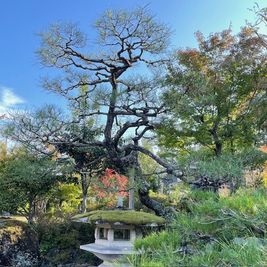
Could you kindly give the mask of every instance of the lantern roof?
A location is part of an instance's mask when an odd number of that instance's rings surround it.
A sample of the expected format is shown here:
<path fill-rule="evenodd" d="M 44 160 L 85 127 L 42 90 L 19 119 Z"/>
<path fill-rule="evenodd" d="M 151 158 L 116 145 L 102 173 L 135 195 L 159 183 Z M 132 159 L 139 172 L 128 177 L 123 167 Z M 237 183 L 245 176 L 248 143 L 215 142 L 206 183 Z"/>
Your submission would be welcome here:
<path fill-rule="evenodd" d="M 100 223 L 109 223 L 113 224 L 120 223 L 130 225 L 145 225 L 156 226 L 161 225 L 165 223 L 165 219 L 163 218 L 150 213 L 140 211 L 128 210 L 95 210 L 97 211 L 92 211 L 87 213 L 79 214 L 73 217 L 73 220 L 77 220 L 85 222 Z"/>

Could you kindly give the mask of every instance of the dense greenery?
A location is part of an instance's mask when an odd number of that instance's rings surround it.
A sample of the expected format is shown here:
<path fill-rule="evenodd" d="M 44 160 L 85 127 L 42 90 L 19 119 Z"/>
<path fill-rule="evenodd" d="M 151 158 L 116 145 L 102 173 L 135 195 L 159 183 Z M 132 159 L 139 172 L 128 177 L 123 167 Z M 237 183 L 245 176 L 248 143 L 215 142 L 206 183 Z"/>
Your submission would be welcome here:
<path fill-rule="evenodd" d="M 38 240 L 35 234 L 27 223 L 26 218 L 17 216 L 10 219 L 0 217 L 0 266 L 11 266 L 36 267 L 38 263 L 39 255 L 38 244 Z"/>
<path fill-rule="evenodd" d="M 140 267 L 146 267 L 151 266 L 156 267 L 186 266 L 190 267 L 209 266 L 265 266 L 267 259 L 267 241 L 266 237 L 267 227 L 266 223 L 267 217 L 267 210 L 266 189 L 240 189 L 233 195 L 229 197 L 219 197 L 216 193 L 210 192 L 205 192 L 197 190 L 183 189 L 183 198 L 178 202 L 179 212 L 176 217 L 166 230 L 158 233 L 154 233 L 141 240 L 136 241 L 135 246 L 143 252 L 141 256 L 133 258 L 131 261 Z"/>
<path fill-rule="evenodd" d="M 220 155 L 223 150 L 237 151 L 241 147 L 246 147 L 256 143 L 260 143 L 266 122 L 266 94 L 265 81 L 267 73 L 267 60 L 266 48 L 253 28 L 246 26 L 237 35 L 233 35 L 230 29 L 218 33 L 212 34 L 206 38 L 200 32 L 196 33 L 199 49 L 188 48 L 184 50 L 179 50 L 174 60 L 169 66 L 166 82 L 169 88 L 164 95 L 166 104 L 172 109 L 171 116 L 168 115 L 159 132 L 161 136 L 161 143 L 168 147 L 172 147 L 184 150 L 188 150 L 193 145 L 203 146 L 214 150 L 216 155 Z"/>
<path fill-rule="evenodd" d="M 42 217 L 34 228 L 27 224 L 25 218 L 17 216 L 11 219 L 5 218 L 0 218 L 0 266 L 32 267 L 43 266 L 48 267 L 57 266 L 61 264 L 86 264 L 96 265 L 101 261 L 91 254 L 82 252 L 79 248 L 80 244 L 94 241 L 94 229 L 92 225 L 88 224 L 76 223 L 65 218 L 55 219 L 57 218 L 48 218 Z"/>
<path fill-rule="evenodd" d="M 57 185 L 60 180 L 63 180 L 65 175 L 70 173 L 70 168 L 66 165 L 61 164 L 46 157 L 37 157 L 31 154 L 27 151 L 19 151 L 7 159 L 2 161 L 0 172 L 0 210 L 7 210 L 11 212 L 18 212 L 26 216 L 29 222 L 32 223 L 35 216 L 38 211 L 38 204 L 41 205 L 46 200 L 45 198 L 50 190 Z"/>
<path fill-rule="evenodd" d="M 40 256 L 43 266 L 57 266 L 60 264 L 71 264 L 74 262 L 77 264 L 90 264 L 95 265 L 101 262 L 95 256 L 89 253 L 83 253 L 79 248 L 81 244 L 89 243 L 94 241 L 94 229 L 93 225 L 89 224 L 77 223 L 65 218 L 59 220 L 55 218 L 49 219 L 43 217 L 38 224 L 37 228 L 39 240 L 39 246 Z"/>
<path fill-rule="evenodd" d="M 220 157 L 212 156 L 205 150 L 200 150 L 188 156 L 180 157 L 179 159 L 179 163 L 189 183 L 198 188 L 202 188 L 204 190 L 212 190 L 216 191 L 223 185 L 228 185 L 232 192 L 241 186 L 256 186 L 262 183 L 263 174 L 257 175 L 256 171 L 262 172 L 264 163 L 267 159 L 267 154 L 255 149 L 246 149 L 235 154 L 229 153 L 223 153 Z"/>

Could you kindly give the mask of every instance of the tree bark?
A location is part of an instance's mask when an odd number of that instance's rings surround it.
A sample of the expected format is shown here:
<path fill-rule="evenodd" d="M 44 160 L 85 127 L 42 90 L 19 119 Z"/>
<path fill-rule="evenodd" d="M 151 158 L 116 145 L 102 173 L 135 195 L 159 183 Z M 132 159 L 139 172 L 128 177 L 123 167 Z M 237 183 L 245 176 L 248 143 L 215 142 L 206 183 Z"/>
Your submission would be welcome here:
<path fill-rule="evenodd" d="M 150 209 L 154 211 L 157 216 L 166 216 L 167 213 L 165 208 L 162 204 L 157 201 L 150 198 L 149 195 L 149 190 L 145 187 L 138 190 L 139 198 L 142 204 L 149 208 Z"/>
<path fill-rule="evenodd" d="M 133 165 L 131 169 L 135 170 L 134 171 L 134 180 L 139 186 L 138 193 L 140 201 L 143 205 L 150 209 L 154 211 L 156 215 L 165 217 L 164 216 L 168 213 L 167 212 L 164 206 L 159 202 L 150 198 L 149 193 L 149 186 L 145 180 L 145 178 L 142 174 L 142 170 L 138 160 L 138 152 L 134 151 L 132 155 L 132 159 L 131 161 Z"/>
<path fill-rule="evenodd" d="M 31 199 L 29 201 L 29 209 L 28 218 L 28 222 L 30 225 L 33 224 L 34 218 L 34 209 L 35 211 L 34 205 L 34 201 L 35 200 Z"/>
<path fill-rule="evenodd" d="M 81 211 L 82 213 L 86 213 L 87 206 L 88 190 L 89 184 L 88 186 L 87 175 L 85 173 L 81 173 L 81 177 L 82 189 L 82 200 Z"/>
<path fill-rule="evenodd" d="M 222 144 L 219 142 L 215 142 L 215 153 L 218 158 L 221 154 L 222 152 Z"/>
<path fill-rule="evenodd" d="M 219 157 L 221 155 L 222 151 L 222 144 L 218 136 L 217 132 L 218 124 L 216 124 L 210 131 L 211 135 L 213 139 L 213 143 L 214 141 L 215 146 L 214 150 L 217 157 Z"/>
<path fill-rule="evenodd" d="M 134 210 L 134 189 L 130 189 L 129 192 L 129 208 L 130 210 Z"/>
<path fill-rule="evenodd" d="M 83 192 L 82 195 L 82 200 L 81 211 L 82 213 L 86 213 L 87 209 L 86 211 L 87 207 L 87 193 Z"/>

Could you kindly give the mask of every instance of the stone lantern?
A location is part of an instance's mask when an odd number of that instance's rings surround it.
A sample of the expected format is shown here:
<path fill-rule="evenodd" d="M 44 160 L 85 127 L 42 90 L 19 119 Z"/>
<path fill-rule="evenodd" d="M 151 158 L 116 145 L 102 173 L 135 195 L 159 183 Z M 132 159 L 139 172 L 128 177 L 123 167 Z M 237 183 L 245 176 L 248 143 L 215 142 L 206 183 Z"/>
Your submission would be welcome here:
<path fill-rule="evenodd" d="M 138 238 L 142 238 L 142 227 L 156 227 L 164 224 L 165 220 L 162 218 L 152 214 L 144 212 L 131 210 L 99 210 L 97 211 L 93 211 L 88 213 L 75 216 L 74 219 L 79 221 L 95 223 L 96 226 L 95 231 L 95 242 L 93 243 L 79 246 L 82 250 L 88 251 L 94 254 L 103 261 L 100 267 L 109 267 L 116 266 L 125 267 L 131 266 L 125 262 L 125 255 L 134 254 L 134 241 Z"/>

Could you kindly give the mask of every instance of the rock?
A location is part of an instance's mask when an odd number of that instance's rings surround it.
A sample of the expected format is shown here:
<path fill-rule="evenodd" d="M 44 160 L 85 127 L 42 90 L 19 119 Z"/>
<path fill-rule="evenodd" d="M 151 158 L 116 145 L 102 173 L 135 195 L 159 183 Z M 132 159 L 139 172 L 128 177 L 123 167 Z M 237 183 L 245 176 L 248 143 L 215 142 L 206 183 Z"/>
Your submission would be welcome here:
<path fill-rule="evenodd" d="M 39 255 L 38 248 L 38 241 L 34 232 L 30 229 L 26 223 L 20 222 L 15 220 L 9 219 L 3 220 L 2 218 L 0 228 L 0 266 L 25 267 L 32 267 L 37 266 L 38 262 Z"/>

